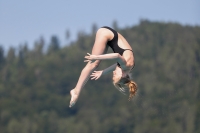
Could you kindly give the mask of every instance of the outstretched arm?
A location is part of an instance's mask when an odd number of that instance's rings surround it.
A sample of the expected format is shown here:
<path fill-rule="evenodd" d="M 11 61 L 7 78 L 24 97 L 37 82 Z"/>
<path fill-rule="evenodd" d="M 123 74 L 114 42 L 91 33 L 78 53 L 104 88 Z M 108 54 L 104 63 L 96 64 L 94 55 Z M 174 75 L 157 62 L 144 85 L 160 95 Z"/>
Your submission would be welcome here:
<path fill-rule="evenodd" d="M 103 70 L 102 75 L 104 75 L 109 73 L 113 71 L 114 71 L 117 65 L 118 64 L 114 64 L 109 67 Z"/>
<path fill-rule="evenodd" d="M 113 59 L 111 60 L 116 60 L 116 62 L 117 62 L 121 65 L 126 65 L 126 61 L 125 61 L 124 57 L 117 53 L 113 53 L 100 55 L 92 55 L 88 53 L 87 52 L 87 56 L 85 56 L 85 59 L 87 59 L 83 62 L 87 62 L 92 61 L 92 62 L 96 60 L 108 60 Z"/>
<path fill-rule="evenodd" d="M 117 65 L 118 64 L 114 64 L 109 67 L 103 70 L 98 71 L 94 71 L 90 76 L 92 81 L 94 79 L 95 80 L 99 79 L 101 76 L 109 73 L 113 71 L 114 69 L 115 71 L 115 69 Z"/>

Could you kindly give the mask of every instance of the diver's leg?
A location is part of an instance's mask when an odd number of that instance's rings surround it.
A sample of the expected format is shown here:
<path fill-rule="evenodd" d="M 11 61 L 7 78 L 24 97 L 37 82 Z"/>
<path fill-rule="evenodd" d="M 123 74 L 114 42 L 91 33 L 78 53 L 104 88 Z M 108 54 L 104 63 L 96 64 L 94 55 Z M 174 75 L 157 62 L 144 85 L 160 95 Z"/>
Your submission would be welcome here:
<path fill-rule="evenodd" d="M 92 72 L 97 68 L 100 63 L 100 60 L 96 60 L 96 61 L 92 63 L 88 62 L 86 66 L 83 69 L 81 73 L 78 81 L 75 88 L 74 89 L 70 91 L 71 96 L 70 107 L 72 107 L 76 102 L 82 89 L 87 82 Z M 108 48 L 107 44 L 107 40 L 105 36 L 102 35 L 102 31 L 100 30 L 99 29 L 96 35 L 95 42 L 93 47 L 92 52 L 91 54 L 96 55 L 98 55 L 106 53 Z"/>

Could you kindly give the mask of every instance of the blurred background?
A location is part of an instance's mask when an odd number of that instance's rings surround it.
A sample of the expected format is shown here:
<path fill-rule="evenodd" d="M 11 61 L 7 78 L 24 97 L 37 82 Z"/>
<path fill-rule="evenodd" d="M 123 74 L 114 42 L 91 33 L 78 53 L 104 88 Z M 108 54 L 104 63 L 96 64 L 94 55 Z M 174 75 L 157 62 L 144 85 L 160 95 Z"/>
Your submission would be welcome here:
<path fill-rule="evenodd" d="M 134 0 L 120 1 L 108 0 L 95 1 L 89 0 L 85 1 L 71 0 L 66 1 L 58 0 L 29 1 L 25 0 L 18 1 L 10 0 L 0 0 L 0 133 L 102 133 L 200 133 L 200 126 L 200 50 L 200 2 L 197 0 L 176 0 L 172 1 L 162 0 L 142 0 L 138 1 Z M 70 99 L 69 91 L 75 86 L 81 71 L 85 64 L 83 60 L 86 53 L 91 51 L 95 38 L 95 34 L 98 28 L 103 26 L 110 26 L 122 34 L 132 46 L 135 56 L 136 62 L 136 66 L 132 72 L 133 79 L 138 85 L 138 92 L 131 102 L 128 102 L 128 97 L 117 91 L 112 84 L 111 78 L 111 74 L 102 77 L 97 81 L 89 81 L 84 88 L 76 105 L 72 108 L 68 107 Z M 103 61 L 98 69 L 103 69 L 115 63 L 111 61 Z"/>

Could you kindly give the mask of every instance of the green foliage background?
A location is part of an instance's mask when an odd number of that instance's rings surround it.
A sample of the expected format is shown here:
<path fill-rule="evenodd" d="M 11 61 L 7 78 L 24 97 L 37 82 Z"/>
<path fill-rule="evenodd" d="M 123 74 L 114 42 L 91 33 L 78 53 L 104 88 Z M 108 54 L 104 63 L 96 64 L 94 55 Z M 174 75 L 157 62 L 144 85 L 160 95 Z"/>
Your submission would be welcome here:
<path fill-rule="evenodd" d="M 85 64 L 83 60 L 86 53 L 91 51 L 95 36 L 94 31 L 90 34 L 80 32 L 76 41 L 72 42 L 64 47 L 59 47 L 59 39 L 55 36 L 53 36 L 47 50 L 44 53 L 45 40 L 41 38 L 35 42 L 35 47 L 30 50 L 26 44 L 20 46 L 18 51 L 14 48 L 10 48 L 7 54 L 5 55 L 3 47 L 0 48 L 0 133 L 99 133 L 196 133 L 200 133 L 200 35 L 200 26 L 185 26 L 175 23 L 171 23 L 151 22 L 147 20 L 142 20 L 139 25 L 123 28 L 118 30 L 128 41 L 131 45 L 135 54 L 136 64 L 132 74 L 139 87 L 137 96 L 130 102 L 128 102 L 128 96 L 124 96 L 113 87 L 111 80 L 111 74 L 102 77 L 97 81 L 89 81 L 84 88 L 76 105 L 72 108 L 68 107 L 70 99 L 69 91 L 74 87 L 78 79 L 80 73 Z M 101 63 L 99 70 L 105 68 L 115 62 L 105 61 Z"/>

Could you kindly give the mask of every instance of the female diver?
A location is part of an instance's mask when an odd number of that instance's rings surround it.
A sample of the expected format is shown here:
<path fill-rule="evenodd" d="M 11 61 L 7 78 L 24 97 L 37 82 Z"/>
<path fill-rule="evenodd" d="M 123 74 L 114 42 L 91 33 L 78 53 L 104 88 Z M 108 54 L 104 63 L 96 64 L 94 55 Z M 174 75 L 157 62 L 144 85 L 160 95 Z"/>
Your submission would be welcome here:
<path fill-rule="evenodd" d="M 125 88 L 123 87 L 128 87 L 130 95 L 129 96 L 129 101 L 136 94 L 137 88 L 137 84 L 133 81 L 130 78 L 129 72 L 130 74 L 130 72 L 133 68 L 135 64 L 134 59 L 134 55 L 131 47 L 124 37 L 119 33 L 112 29 L 112 28 L 104 26 L 99 29 L 96 34 L 95 42 L 91 54 L 87 53 L 85 57 L 85 61 L 83 62 L 87 62 L 87 64 L 83 69 L 81 73 L 78 81 L 75 88 L 70 91 L 71 97 L 71 99 L 69 107 L 70 107 L 74 106 L 77 100 L 82 89 L 91 76 L 91 80 L 95 79 L 96 80 L 101 77 L 101 76 L 113 71 L 113 83 L 114 85 L 120 92 L 125 93 Z M 109 60 L 111 59 L 116 61 L 116 63 L 109 67 L 103 70 L 99 71 L 95 71 L 95 70 L 98 66 L 99 65 L 101 60 Z M 106 54 L 109 46 L 111 47 L 114 53 L 112 53 Z"/>

